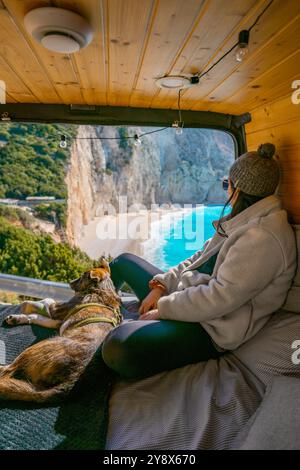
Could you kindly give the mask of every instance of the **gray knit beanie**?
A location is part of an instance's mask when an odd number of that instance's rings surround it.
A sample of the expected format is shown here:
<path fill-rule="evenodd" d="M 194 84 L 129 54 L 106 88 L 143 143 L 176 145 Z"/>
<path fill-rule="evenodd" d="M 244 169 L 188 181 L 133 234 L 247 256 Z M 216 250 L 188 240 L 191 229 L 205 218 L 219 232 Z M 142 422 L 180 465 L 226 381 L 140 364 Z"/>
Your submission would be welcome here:
<path fill-rule="evenodd" d="M 258 151 L 248 152 L 237 159 L 230 169 L 229 177 L 235 188 L 238 188 L 245 193 L 250 195 L 264 197 L 270 196 L 274 193 L 279 182 L 280 176 L 279 165 L 273 158 L 275 151 L 275 146 L 270 143 L 259 145 Z"/>

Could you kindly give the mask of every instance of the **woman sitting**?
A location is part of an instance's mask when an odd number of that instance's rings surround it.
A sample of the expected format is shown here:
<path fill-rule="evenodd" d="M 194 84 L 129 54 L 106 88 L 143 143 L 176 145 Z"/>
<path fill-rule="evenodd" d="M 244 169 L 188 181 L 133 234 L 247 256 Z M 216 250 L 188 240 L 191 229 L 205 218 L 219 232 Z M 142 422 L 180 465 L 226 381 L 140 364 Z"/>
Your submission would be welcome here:
<path fill-rule="evenodd" d="M 296 269 L 296 249 L 293 231 L 287 220 L 287 212 L 282 209 L 280 200 L 274 194 L 279 182 L 279 166 L 273 158 L 275 147 L 271 144 L 264 144 L 255 152 L 248 152 L 237 159 L 230 169 L 228 184 L 228 199 L 223 210 L 230 204 L 232 208 L 230 214 L 213 223 L 217 233 L 205 243 L 203 249 L 165 273 L 144 260 L 132 254 L 121 254 L 111 264 L 112 279 L 118 290 L 125 281 L 131 287 L 141 302 L 138 320 L 125 322 L 110 333 L 103 344 L 102 353 L 105 363 L 125 378 L 142 378 L 167 370 L 217 357 L 227 351 L 233 350 L 255 335 L 266 323 L 271 315 L 283 305 Z"/>

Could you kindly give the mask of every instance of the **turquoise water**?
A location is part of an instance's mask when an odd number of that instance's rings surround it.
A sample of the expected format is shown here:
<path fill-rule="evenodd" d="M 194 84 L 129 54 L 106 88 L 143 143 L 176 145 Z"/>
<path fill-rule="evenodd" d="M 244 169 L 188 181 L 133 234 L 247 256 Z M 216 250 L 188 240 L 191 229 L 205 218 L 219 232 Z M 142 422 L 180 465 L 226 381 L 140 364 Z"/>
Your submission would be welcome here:
<path fill-rule="evenodd" d="M 155 238 L 149 241 L 144 244 L 144 258 L 163 270 L 167 270 L 171 267 L 176 265 L 196 252 L 201 249 L 206 240 L 214 235 L 215 231 L 212 222 L 220 217 L 223 206 L 210 205 L 212 206 L 201 206 L 187 213 L 177 214 L 173 215 L 165 220 L 161 221 L 156 229 Z"/>

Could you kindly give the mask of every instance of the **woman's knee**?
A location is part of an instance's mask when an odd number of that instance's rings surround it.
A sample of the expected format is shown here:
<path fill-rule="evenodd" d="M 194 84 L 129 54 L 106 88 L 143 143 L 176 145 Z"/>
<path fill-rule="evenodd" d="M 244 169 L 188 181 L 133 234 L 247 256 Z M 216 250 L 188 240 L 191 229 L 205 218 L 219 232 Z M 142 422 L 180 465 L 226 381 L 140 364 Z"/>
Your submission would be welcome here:
<path fill-rule="evenodd" d="M 115 263 L 121 263 L 131 261 L 135 261 L 139 258 L 138 256 L 128 252 L 123 252 L 125 253 L 122 253 L 113 259 L 112 264 Z"/>
<path fill-rule="evenodd" d="M 118 271 L 116 272 L 121 272 L 126 268 L 130 267 L 130 266 L 138 264 L 141 262 L 141 258 L 136 255 L 132 254 L 133 253 L 124 252 L 112 260 L 110 264 L 110 269 Z"/>
<path fill-rule="evenodd" d="M 102 357 L 106 365 L 117 373 L 122 377 L 127 378 L 135 378 L 142 374 L 141 373 L 138 363 L 138 354 L 135 354 L 132 346 L 125 337 L 126 333 L 119 330 L 124 330 L 125 325 L 121 325 L 121 326 L 112 331 L 105 339 L 102 345 Z"/>

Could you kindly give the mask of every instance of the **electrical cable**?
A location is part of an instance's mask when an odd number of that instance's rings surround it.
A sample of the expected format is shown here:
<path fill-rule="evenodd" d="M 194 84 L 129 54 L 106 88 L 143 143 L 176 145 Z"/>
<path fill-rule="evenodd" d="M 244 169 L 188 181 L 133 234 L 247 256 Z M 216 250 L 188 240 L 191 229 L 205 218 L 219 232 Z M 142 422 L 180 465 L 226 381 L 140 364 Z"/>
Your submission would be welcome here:
<path fill-rule="evenodd" d="M 205 72 L 196 74 L 196 76 L 200 79 L 207 74 L 217 65 L 229 54 L 231 53 L 233 49 L 239 45 L 239 44 L 238 40 L 226 53 L 222 56 L 207 70 Z M 258 16 L 254 22 L 248 29 L 247 31 L 249 32 L 254 28 L 263 15 L 269 8 L 274 1 L 275 0 L 271 0 L 264 9 Z"/>
<path fill-rule="evenodd" d="M 136 135 L 138 134 L 133 135 L 135 136 L 117 137 L 103 137 L 99 136 L 95 137 L 76 137 L 75 141 L 76 140 L 125 140 L 136 139 Z M 147 132 L 138 135 L 139 138 L 144 136 L 149 135 L 154 133 L 163 131 L 170 128 L 170 126 L 168 126 L 163 128 L 162 128 Z"/>
<path fill-rule="evenodd" d="M 181 107 L 181 93 L 183 90 L 184 89 L 180 89 L 178 95 L 178 106 L 179 118 L 179 122 L 182 122 Z"/>
<path fill-rule="evenodd" d="M 275 0 L 271 0 L 267 6 L 265 8 L 260 14 L 255 21 L 250 27 L 248 30 L 250 32 L 258 22 L 263 15 L 268 9 L 274 1 Z"/>
<path fill-rule="evenodd" d="M 74 140 L 128 140 L 133 139 L 137 140 L 141 137 L 166 130 L 171 127 L 168 126 L 163 128 L 152 131 L 146 132 L 140 135 L 136 134 L 134 136 L 120 137 L 78 137 Z M 200 79 L 206 75 L 224 59 L 228 55 L 240 44 L 238 40 L 230 49 L 205 71 L 201 73 L 200 72 L 194 75 L 194 77 L 198 77 L 200 81 Z M 247 30 L 249 33 L 256 25 L 264 14 L 270 7 L 275 0 L 271 0 L 257 17 L 252 25 Z M 181 93 L 185 89 L 180 89 L 178 93 L 178 103 L 179 123 L 183 126 L 182 116 L 181 109 Z M 62 140 L 65 141 L 65 136 L 63 136 Z"/>

